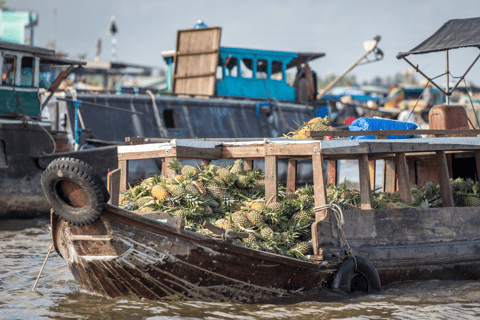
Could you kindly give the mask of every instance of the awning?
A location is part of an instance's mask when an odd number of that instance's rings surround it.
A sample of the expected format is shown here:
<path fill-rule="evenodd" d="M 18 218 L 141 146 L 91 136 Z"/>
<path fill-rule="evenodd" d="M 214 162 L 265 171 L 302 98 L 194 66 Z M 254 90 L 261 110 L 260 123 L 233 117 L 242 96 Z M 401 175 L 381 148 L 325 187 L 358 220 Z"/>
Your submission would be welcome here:
<path fill-rule="evenodd" d="M 480 48 L 480 18 L 470 18 L 468 19 L 458 19 L 450 20 L 447 22 L 431 36 L 419 45 L 407 52 L 401 52 L 396 55 L 397 59 L 403 58 L 411 54 L 424 54 L 426 53 L 443 51 L 465 47 L 475 47 Z"/>

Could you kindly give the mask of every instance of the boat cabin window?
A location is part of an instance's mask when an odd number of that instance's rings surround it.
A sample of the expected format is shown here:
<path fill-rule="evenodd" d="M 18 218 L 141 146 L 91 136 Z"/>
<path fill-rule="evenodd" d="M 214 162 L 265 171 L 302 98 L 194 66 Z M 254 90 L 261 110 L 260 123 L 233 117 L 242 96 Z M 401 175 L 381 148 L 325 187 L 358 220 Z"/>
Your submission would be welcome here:
<path fill-rule="evenodd" d="M 238 59 L 234 57 L 230 56 L 228 56 L 225 61 L 224 64 L 224 74 L 225 76 L 238 77 L 239 75 Z"/>
<path fill-rule="evenodd" d="M 268 79 L 269 77 L 268 68 L 268 64 L 267 60 L 263 59 L 258 59 L 257 62 L 257 67 L 256 78 L 259 79 Z"/>
<path fill-rule="evenodd" d="M 4 57 L 2 69 L 2 83 L 8 85 L 13 85 L 14 83 L 16 71 L 15 73 L 16 58 L 17 59 L 15 56 L 6 56 L 8 55 L 4 56 Z"/>
<path fill-rule="evenodd" d="M 7 160 L 6 153 L 5 142 L 2 140 L 0 140 L 0 167 L 7 167 Z"/>
<path fill-rule="evenodd" d="M 283 72 L 283 63 L 280 61 L 272 61 L 272 74 L 271 79 L 274 80 L 282 80 L 284 79 Z"/>
<path fill-rule="evenodd" d="M 33 60 L 35 60 L 31 57 L 23 57 L 21 60 L 20 86 L 34 86 L 34 71 Z"/>
<path fill-rule="evenodd" d="M 241 70 L 241 74 L 243 78 L 253 78 L 253 70 L 252 72 L 253 63 L 252 59 L 247 59 L 245 58 L 241 60 L 241 64 L 240 66 Z"/>
<path fill-rule="evenodd" d="M 178 121 L 177 116 L 173 110 L 171 109 L 167 109 L 163 111 L 163 118 L 167 129 L 174 129 L 178 128 Z"/>

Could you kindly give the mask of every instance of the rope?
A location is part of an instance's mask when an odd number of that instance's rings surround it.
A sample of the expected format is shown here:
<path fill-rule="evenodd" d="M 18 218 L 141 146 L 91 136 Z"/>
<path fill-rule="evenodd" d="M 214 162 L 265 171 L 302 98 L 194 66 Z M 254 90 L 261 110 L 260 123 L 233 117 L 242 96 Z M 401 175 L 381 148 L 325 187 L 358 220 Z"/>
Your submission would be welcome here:
<path fill-rule="evenodd" d="M 425 78 L 428 80 L 425 86 L 422 91 L 422 92 L 416 102 L 414 107 L 409 115 L 406 120 L 406 122 L 408 121 L 410 117 L 413 113 L 418 103 L 422 96 L 424 91 L 431 81 L 442 76 L 446 74 L 450 74 L 449 73 L 448 71 L 444 73 L 437 76 L 433 78 Z"/>
<path fill-rule="evenodd" d="M 34 291 L 40 279 L 40 277 L 43 271 L 48 259 L 50 254 L 55 251 L 53 242 L 52 245 L 48 248 L 46 257 L 44 262 L 38 275 L 35 283 L 32 289 Z"/>
<path fill-rule="evenodd" d="M 25 114 L 23 108 L 22 108 L 20 103 L 19 96 L 14 87 L 13 86 L 13 90 L 15 94 L 17 102 L 17 106 L 20 110 L 22 115 L 22 121 L 24 126 L 26 126 L 27 125 L 29 120 L 33 122 L 38 126 L 44 131 L 45 131 L 52 141 L 53 145 L 53 151 L 50 153 L 46 153 L 44 150 L 42 154 L 47 155 L 49 156 L 54 154 L 56 150 L 56 143 L 52 135 L 43 127 L 35 120 Z"/>
<path fill-rule="evenodd" d="M 348 249 L 347 248 L 348 255 L 352 257 L 354 259 L 355 265 L 355 270 L 357 270 L 357 261 L 354 254 L 352 249 L 349 244 L 347 240 L 344 232 L 342 226 L 345 222 L 344 223 L 344 218 L 342 210 L 337 204 L 333 201 L 328 204 L 320 206 L 314 208 L 314 212 L 322 211 L 328 209 L 329 209 L 333 212 L 335 217 L 337 221 L 337 226 L 341 244 L 342 246 L 346 245 Z"/>

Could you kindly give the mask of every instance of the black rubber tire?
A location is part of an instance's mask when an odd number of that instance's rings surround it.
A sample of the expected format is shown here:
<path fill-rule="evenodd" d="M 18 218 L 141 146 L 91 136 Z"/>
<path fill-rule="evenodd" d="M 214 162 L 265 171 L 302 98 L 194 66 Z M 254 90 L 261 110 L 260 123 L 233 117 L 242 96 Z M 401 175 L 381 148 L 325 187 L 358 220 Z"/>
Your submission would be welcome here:
<path fill-rule="evenodd" d="M 369 293 L 379 291 L 381 290 L 381 285 L 380 278 L 377 271 L 371 262 L 367 259 L 363 257 L 359 256 L 355 256 L 357 267 L 355 264 L 355 260 L 350 257 L 344 261 L 335 275 L 332 285 L 332 289 L 335 291 L 338 291 L 349 294 L 351 293 L 351 286 L 353 278 L 358 274 L 362 276 L 366 280 L 367 284 L 367 292 Z"/>
<path fill-rule="evenodd" d="M 42 175 L 41 181 L 43 190 L 55 213 L 68 223 L 77 226 L 82 226 L 90 224 L 96 220 L 105 209 L 105 203 L 108 201 L 109 195 L 105 185 L 100 177 L 91 166 L 77 159 L 69 158 L 60 158 L 52 161 Z M 72 182 L 83 191 L 86 198 L 86 204 L 80 207 L 73 206 L 67 202 L 57 187 L 61 181 L 67 181 Z"/>

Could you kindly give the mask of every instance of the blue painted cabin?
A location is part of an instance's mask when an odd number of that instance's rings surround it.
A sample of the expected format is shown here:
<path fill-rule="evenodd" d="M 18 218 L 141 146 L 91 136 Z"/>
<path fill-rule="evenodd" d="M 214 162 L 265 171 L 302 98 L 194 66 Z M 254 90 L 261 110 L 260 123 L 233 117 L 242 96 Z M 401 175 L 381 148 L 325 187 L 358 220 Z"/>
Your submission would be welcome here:
<path fill-rule="evenodd" d="M 325 56 L 325 53 L 302 53 L 251 49 L 228 47 L 220 47 L 219 58 L 219 67 L 221 67 L 221 74 L 218 70 L 217 75 L 216 96 L 228 96 L 252 98 L 274 98 L 280 100 L 295 101 L 295 88 L 287 84 L 287 77 L 286 70 L 311 60 Z M 173 66 L 173 51 L 161 53 L 167 65 L 167 90 L 171 92 L 171 81 Z"/>

